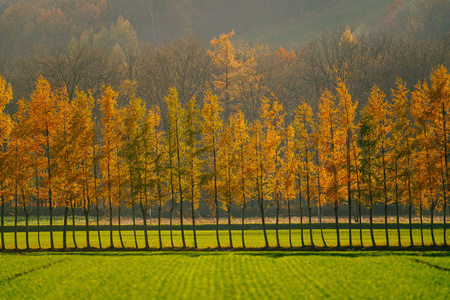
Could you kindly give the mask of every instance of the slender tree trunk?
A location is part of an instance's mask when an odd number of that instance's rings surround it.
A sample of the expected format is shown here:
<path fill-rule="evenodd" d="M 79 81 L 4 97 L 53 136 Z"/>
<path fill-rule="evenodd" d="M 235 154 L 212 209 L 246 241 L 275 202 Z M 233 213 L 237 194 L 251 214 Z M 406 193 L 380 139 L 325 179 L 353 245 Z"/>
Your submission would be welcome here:
<path fill-rule="evenodd" d="M 158 227 L 159 243 L 159 248 L 161 249 L 163 248 L 162 243 L 161 226 L 161 212 L 162 208 L 161 197 L 159 199 L 158 216 Z"/>
<path fill-rule="evenodd" d="M 181 178 L 181 165 L 180 146 L 179 139 L 178 126 L 178 122 L 175 122 L 176 136 L 176 149 L 177 153 L 178 177 L 178 183 L 180 199 L 180 225 L 182 241 L 182 248 L 186 248 L 183 220 L 183 196 Z M 214 161 L 215 159 L 215 152 L 214 154 Z"/>
<path fill-rule="evenodd" d="M 263 228 L 263 232 L 265 243 L 265 248 L 268 248 L 269 246 L 268 240 L 265 223 L 264 199 L 263 186 L 263 168 L 262 151 L 260 143 L 260 141 L 257 141 L 256 149 L 256 153 L 258 153 L 259 157 L 259 165 L 257 169 L 257 179 L 258 201 L 258 205 L 260 209 L 262 224 Z"/>
<path fill-rule="evenodd" d="M 423 214 L 422 199 L 420 199 L 419 204 L 419 208 L 420 224 L 421 239 L 421 243 L 423 247 L 424 246 L 423 229 Z"/>
<path fill-rule="evenodd" d="M 240 153 L 241 166 L 242 186 L 242 196 L 243 200 L 242 215 L 242 242 L 243 248 L 246 248 L 245 243 L 244 233 L 245 231 L 245 213 L 246 205 L 245 188 L 245 184 L 244 165 L 245 164 L 244 157 L 243 152 L 244 152 L 243 148 L 243 144 L 241 142 Z"/>
<path fill-rule="evenodd" d="M 231 199 L 230 197 L 227 211 L 228 217 L 228 226 L 229 236 L 229 240 L 230 248 L 233 248 L 232 236 L 231 225 Z"/>
<path fill-rule="evenodd" d="M 86 243 L 87 249 L 91 249 L 90 242 L 89 221 L 90 205 L 90 199 L 89 195 L 86 194 L 86 190 L 84 186 L 83 188 L 83 199 L 84 197 L 83 204 L 83 210 L 85 217 L 85 223 L 86 239 Z"/>
<path fill-rule="evenodd" d="M 280 248 L 279 233 L 279 222 L 280 204 L 278 192 L 276 196 L 277 204 L 276 221 L 276 233 L 277 247 Z"/>
<path fill-rule="evenodd" d="M 243 200 L 242 217 L 242 242 L 243 248 L 246 248 L 245 243 L 245 239 L 244 235 L 245 229 L 245 213 L 246 205 L 245 192 L 243 195 Z"/>
<path fill-rule="evenodd" d="M 67 249 L 67 232 L 68 218 L 68 214 L 69 208 L 67 202 L 65 207 L 64 214 L 64 220 L 63 237 L 63 249 Z"/>
<path fill-rule="evenodd" d="M 15 195 L 15 214 L 14 212 L 15 218 L 14 224 L 15 229 L 14 230 L 15 248 L 17 251 L 18 247 L 17 231 L 18 221 L 18 197 L 17 184 L 16 182 Z"/>
<path fill-rule="evenodd" d="M 313 239 L 312 222 L 312 209 L 310 201 L 310 199 L 308 199 L 308 205 L 309 221 L 310 240 L 310 244 L 312 247 L 316 247 L 315 246 Z"/>
<path fill-rule="evenodd" d="M 97 229 L 99 245 L 99 248 L 102 249 L 101 236 L 100 232 L 99 215 L 99 205 L 97 200 L 96 205 L 96 219 Z"/>
<path fill-rule="evenodd" d="M 396 215 L 397 228 L 398 238 L 398 246 L 401 247 L 401 236 L 400 229 L 399 212 L 399 208 L 398 189 L 398 165 L 396 160 L 395 162 L 395 197 Z"/>
<path fill-rule="evenodd" d="M 51 248 L 53 251 L 54 247 L 53 228 L 53 202 L 52 195 L 51 182 L 52 176 L 51 178 L 50 157 L 50 148 L 49 131 L 48 124 L 46 124 L 46 134 L 47 158 L 47 163 L 48 183 L 48 193 L 50 216 L 50 238 Z"/>
<path fill-rule="evenodd" d="M 347 146 L 346 144 L 347 149 L 346 153 L 347 155 L 347 189 L 348 205 L 348 209 L 349 237 L 349 246 L 352 247 L 352 224 L 351 220 L 352 214 L 352 207 L 351 186 L 351 167 L 350 142 L 350 138 L 351 132 L 349 128 L 347 131 L 347 142 L 346 140 Z"/>
<path fill-rule="evenodd" d="M 372 245 L 374 248 L 376 245 L 376 243 L 374 238 L 373 225 L 373 201 L 371 196 L 370 203 L 370 231 L 371 235 Z"/>
<path fill-rule="evenodd" d="M 157 171 L 158 184 L 158 197 L 159 201 L 158 212 L 158 228 L 159 242 L 159 246 L 161 250 L 163 248 L 162 244 L 161 225 L 161 219 L 162 201 L 162 193 L 161 188 L 159 171 Z M 157 165 L 157 170 L 159 170 L 158 166 Z M 194 231 L 195 233 L 195 228 Z"/>
<path fill-rule="evenodd" d="M 318 191 L 318 205 L 319 211 L 318 220 L 320 224 L 321 236 L 324 247 L 327 247 L 327 245 L 324 237 L 322 221 L 321 212 L 321 189 L 320 178 L 320 174 L 319 171 L 317 175 Z"/>
<path fill-rule="evenodd" d="M 263 228 L 263 232 L 265 241 L 265 248 L 268 248 L 269 246 L 267 234 L 266 230 L 265 221 L 264 204 L 264 200 L 262 196 L 260 200 L 259 199 L 260 204 L 259 204 L 261 215 L 262 224 Z"/>
<path fill-rule="evenodd" d="M 4 221 L 5 203 L 4 197 L 5 196 L 1 195 L 1 236 L 2 250 L 4 250 L 6 249 L 4 235 Z M 3 185 L 1 187 L 3 190 Z"/>
<path fill-rule="evenodd" d="M 291 212 L 290 205 L 290 201 L 288 198 L 287 202 L 288 206 L 288 214 L 289 230 L 289 240 L 290 248 L 293 248 L 292 242 L 291 225 Z"/>
<path fill-rule="evenodd" d="M 374 248 L 376 245 L 376 243 L 374 238 L 373 225 L 373 200 L 372 187 L 371 182 L 372 184 L 372 178 L 370 173 L 372 169 L 371 168 L 371 160 L 369 156 L 369 189 L 370 207 L 370 231 L 371 235 L 372 245 Z"/>
<path fill-rule="evenodd" d="M 338 217 L 339 219 L 338 212 L 338 205 L 336 200 L 334 204 L 335 218 L 336 229 L 337 239 L 337 247 L 339 247 L 341 246 L 340 241 L 339 226 L 339 222 Z"/>
<path fill-rule="evenodd" d="M 305 246 L 304 239 L 303 220 L 303 208 L 302 201 L 301 188 L 300 186 L 299 195 L 299 199 L 300 217 L 300 224 L 301 242 L 301 247 L 303 247 Z M 300 182 L 300 176 L 299 179 L 299 187 L 301 183 Z"/>
<path fill-rule="evenodd" d="M 382 143 L 382 154 L 383 172 L 383 176 L 384 194 L 385 202 L 384 202 L 385 222 L 385 226 L 386 244 L 388 248 L 389 246 L 389 242 L 388 223 L 388 204 L 387 185 L 386 165 L 385 156 L 384 140 Z"/>
<path fill-rule="evenodd" d="M 307 172 L 306 176 L 307 198 L 308 211 L 309 219 L 310 242 L 311 247 L 315 247 L 314 241 L 313 241 L 312 222 L 312 209 L 311 205 L 310 186 L 309 162 L 308 155 L 308 148 L 306 148 L 306 156 Z"/>
<path fill-rule="evenodd" d="M 125 248 L 123 241 L 122 233 L 121 228 L 121 212 L 122 210 L 120 201 L 119 199 L 118 216 L 118 226 L 119 236 L 122 249 L 123 248 Z"/>
<path fill-rule="evenodd" d="M 361 205 L 361 191 L 359 177 L 359 171 L 358 173 L 359 167 L 357 163 L 356 147 L 355 146 L 353 147 L 354 159 L 355 166 L 356 172 L 355 170 L 357 182 L 358 196 L 358 215 L 359 227 L 360 239 L 360 243 L 361 247 L 365 247 L 363 245 L 362 225 Z"/>
<path fill-rule="evenodd" d="M 141 205 L 141 210 L 143 217 L 144 232 L 145 240 L 145 249 L 149 249 L 149 245 L 147 229 L 147 208 L 145 205 L 144 207 L 141 200 L 140 207 Z"/>
<path fill-rule="evenodd" d="M 132 214 L 133 228 L 135 244 L 135 248 L 138 249 L 137 238 L 136 226 L 135 215 L 135 202 L 134 193 L 133 176 L 131 164 L 129 168 L 130 176 L 130 190 L 132 206 Z"/>
<path fill-rule="evenodd" d="M 137 237 L 136 226 L 136 214 L 135 209 L 136 211 L 136 205 L 134 199 L 132 202 L 132 211 L 133 227 L 135 243 L 135 248 L 138 249 Z"/>
<path fill-rule="evenodd" d="M 41 249 L 40 236 L 40 196 L 39 181 L 39 177 L 36 169 L 36 176 L 37 196 L 37 234 L 38 244 L 38 248 Z"/>
<path fill-rule="evenodd" d="M 89 210 L 87 209 L 84 210 L 85 214 L 85 225 L 86 237 L 86 241 L 87 249 L 89 249 L 91 248 L 90 243 L 89 223 Z M 89 207 L 89 204 L 88 205 Z"/>
<path fill-rule="evenodd" d="M 442 181 L 443 199 L 443 209 L 444 227 L 444 243 L 445 247 L 447 245 L 446 238 L 446 208 L 447 194 L 446 185 L 443 168 L 442 162 L 442 158 L 441 160 L 441 177 Z"/>
<path fill-rule="evenodd" d="M 27 208 L 26 203 L 25 194 L 23 188 L 21 190 L 22 194 L 23 208 L 25 217 L 26 225 L 26 248 L 27 250 L 30 249 L 29 242 L 29 212 Z"/>
<path fill-rule="evenodd" d="M 216 226 L 216 236 L 218 248 L 222 248 L 221 247 L 219 236 L 219 209 L 218 200 L 217 181 L 216 154 L 215 141 L 215 137 L 213 137 L 213 156 L 214 176 L 214 200 L 215 206 Z"/>
<path fill-rule="evenodd" d="M 410 241 L 410 245 L 413 246 L 414 246 L 413 238 L 412 225 L 412 207 L 413 203 L 412 202 L 411 183 L 411 178 L 410 180 L 411 175 L 409 175 L 408 180 L 408 191 L 409 209 L 409 223 Z M 408 155 L 407 163 L 409 172 L 411 171 L 410 164 L 410 159 Z M 408 144 L 408 150 L 409 148 L 409 142 Z"/>
<path fill-rule="evenodd" d="M 361 207 L 361 203 L 359 200 L 358 207 L 359 223 L 360 240 L 361 247 L 363 248 L 364 246 L 363 242 L 362 225 L 362 220 Z"/>
<path fill-rule="evenodd" d="M 448 246 L 447 245 L 446 234 L 446 220 L 447 200 L 445 194 L 447 190 L 448 191 L 449 187 L 448 182 L 449 182 L 448 161 L 448 152 L 447 143 L 446 122 L 446 117 L 447 113 L 446 112 L 445 103 L 443 103 L 442 106 L 443 129 L 444 143 L 443 142 L 444 147 L 444 157 L 445 167 L 444 165 L 445 173 L 445 183 L 447 183 L 443 186 L 445 187 L 443 208 L 444 228 L 444 245 Z"/>
<path fill-rule="evenodd" d="M 434 217 L 435 203 L 434 199 L 432 199 L 431 204 L 430 213 L 431 211 L 431 234 L 433 246 L 436 246 L 435 238 L 434 233 Z"/>
<path fill-rule="evenodd" d="M 118 227 L 119 235 L 121 246 L 124 250 L 125 247 L 123 241 L 121 227 L 121 220 L 122 202 L 122 193 L 120 177 L 121 175 L 119 170 L 118 188 Z"/>
<path fill-rule="evenodd" d="M 193 230 L 194 244 L 194 248 L 197 249 L 197 238 L 196 234 L 195 219 L 195 213 L 194 196 L 194 190 L 193 185 L 192 185 L 191 192 L 192 199 L 191 203 L 192 217 Z M 193 180 L 192 179 L 191 184 L 192 184 L 193 184 Z"/>
<path fill-rule="evenodd" d="M 75 249 L 79 248 L 77 247 L 76 236 L 76 229 L 75 212 L 75 207 L 72 202 L 71 204 L 72 216 L 72 221 L 73 229 L 72 234 L 73 232 L 73 241 Z"/>
<path fill-rule="evenodd" d="M 410 241 L 410 246 L 414 246 L 412 231 L 412 204 L 413 203 L 409 202 L 409 225 Z"/>
<path fill-rule="evenodd" d="M 24 210 L 26 225 L 26 248 L 27 250 L 30 249 L 29 240 L 29 213 L 25 207 Z"/>

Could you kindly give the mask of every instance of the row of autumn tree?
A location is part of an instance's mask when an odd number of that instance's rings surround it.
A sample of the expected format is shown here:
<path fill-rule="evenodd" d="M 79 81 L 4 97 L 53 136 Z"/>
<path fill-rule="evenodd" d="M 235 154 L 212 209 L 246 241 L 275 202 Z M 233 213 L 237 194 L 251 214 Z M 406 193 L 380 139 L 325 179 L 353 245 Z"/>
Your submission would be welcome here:
<path fill-rule="evenodd" d="M 147 230 L 147 211 L 150 206 L 158 209 L 159 244 L 162 248 L 161 227 L 161 210 L 164 205 L 170 205 L 170 235 L 173 248 L 172 222 L 175 203 L 179 203 L 179 211 L 182 245 L 186 247 L 184 227 L 185 205 L 190 205 L 194 243 L 197 248 L 195 213 L 200 201 L 205 201 L 215 211 L 217 244 L 219 248 L 219 209 L 225 209 L 228 218 L 229 244 L 234 247 L 231 232 L 232 206 L 242 207 L 242 243 L 245 248 L 245 212 L 247 201 L 256 201 L 260 210 L 265 243 L 269 247 L 264 214 L 269 204 L 276 206 L 276 235 L 278 248 L 280 244 L 278 232 L 280 207 L 287 206 L 291 229 L 291 203 L 295 198 L 307 203 L 310 230 L 310 244 L 314 245 L 312 230 L 312 206 L 333 205 L 335 214 L 337 246 L 340 247 L 339 206 L 347 205 L 349 229 L 352 223 L 352 205 L 359 207 L 360 241 L 362 246 L 361 206 L 370 210 L 370 231 L 372 244 L 376 245 L 373 229 L 373 205 L 382 202 L 385 208 L 386 243 L 389 247 L 388 220 L 388 205 L 395 204 L 398 245 L 401 245 L 399 205 L 408 207 L 410 242 L 413 246 L 412 223 L 413 208 L 422 222 L 423 210 L 429 209 L 431 214 L 431 235 L 434 246 L 434 214 L 436 210 L 444 210 L 444 241 L 446 245 L 446 213 L 449 184 L 447 127 L 450 96 L 450 75 L 443 66 L 432 71 L 429 83 L 418 83 L 411 93 L 399 77 L 389 99 L 375 84 L 365 105 L 357 115 L 358 102 L 352 99 L 343 81 L 337 80 L 335 90 L 324 92 L 320 98 L 316 117 L 308 103 L 300 102 L 291 122 L 286 122 L 283 107 L 274 95 L 264 98 L 261 104 L 259 119 L 250 123 L 239 110 L 224 120 L 218 97 L 210 90 L 205 91 L 200 108 L 193 97 L 186 106 L 180 105 L 176 88 L 171 88 L 166 96 L 167 114 L 163 119 L 158 107 L 148 107 L 129 89 L 125 93 L 129 101 L 127 107 L 117 107 L 119 93 L 106 85 L 100 98 L 96 100 L 88 93 L 78 90 L 70 101 L 65 89 L 55 89 L 41 76 L 36 82 L 36 87 L 29 100 L 19 101 L 17 113 L 12 117 L 2 112 L 12 97 L 11 87 L 2 79 L 0 86 L 0 137 L 3 145 L 0 161 L 1 215 L 1 240 L 4 249 L 4 207 L 9 201 L 15 210 L 15 245 L 17 249 L 17 218 L 19 209 L 23 209 L 26 221 L 26 244 L 29 249 L 28 222 L 32 207 L 36 207 L 39 227 L 40 208 L 44 205 L 49 207 L 50 242 L 53 250 L 53 211 L 55 207 L 64 207 L 63 248 L 67 247 L 67 226 L 70 209 L 75 223 L 75 208 L 82 208 L 85 216 L 87 248 L 90 248 L 89 217 L 92 209 L 96 210 L 98 235 L 100 247 L 99 209 L 104 206 L 109 210 L 110 247 L 114 247 L 113 232 L 113 208 L 118 209 L 120 244 L 124 247 L 120 226 L 122 208 L 126 205 L 132 209 L 135 243 L 137 248 L 135 209 L 140 207 L 143 219 L 146 249 L 149 245 Z M 99 109 L 99 118 L 93 117 L 96 104 Z M 350 245 L 352 247 L 352 231 L 348 230 Z"/>

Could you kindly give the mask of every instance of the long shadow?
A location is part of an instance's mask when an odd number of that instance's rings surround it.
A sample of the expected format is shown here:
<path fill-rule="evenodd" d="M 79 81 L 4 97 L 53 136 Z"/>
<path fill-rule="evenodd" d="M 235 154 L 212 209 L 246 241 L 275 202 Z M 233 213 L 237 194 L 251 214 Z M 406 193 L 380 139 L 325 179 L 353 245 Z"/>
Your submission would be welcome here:
<path fill-rule="evenodd" d="M 408 247 L 389 250 L 380 250 L 372 249 L 368 251 L 360 249 L 347 249 L 323 248 L 318 251 L 309 249 L 304 250 L 283 248 L 281 249 L 274 248 L 268 249 L 263 248 L 247 249 L 203 249 L 199 250 L 187 249 L 168 249 L 156 250 L 142 249 L 138 250 L 134 249 L 99 249 L 89 250 L 83 249 L 76 251 L 70 250 L 44 251 L 46 250 L 34 251 L 16 251 L 0 252 L 0 255 L 8 253 L 32 256 L 52 255 L 53 256 L 85 256 L 126 257 L 165 256 L 178 256 L 191 257 L 227 255 L 231 254 L 239 256 L 256 256 L 273 258 L 294 257 L 308 257 L 312 256 L 321 257 L 346 257 L 350 258 L 363 257 L 385 257 L 389 256 L 426 257 L 450 257 L 450 253 L 448 248 L 439 248 L 435 247 L 426 249 L 427 250 Z"/>

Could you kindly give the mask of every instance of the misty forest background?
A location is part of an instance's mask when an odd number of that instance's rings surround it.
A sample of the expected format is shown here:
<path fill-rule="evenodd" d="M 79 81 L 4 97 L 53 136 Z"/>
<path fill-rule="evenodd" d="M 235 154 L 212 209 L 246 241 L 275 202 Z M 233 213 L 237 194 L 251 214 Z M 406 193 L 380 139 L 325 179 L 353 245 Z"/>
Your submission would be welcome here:
<path fill-rule="evenodd" d="M 14 116 L 19 99 L 28 99 L 36 86 L 36 80 L 40 74 L 55 88 L 66 86 L 69 99 L 74 99 L 76 89 L 91 91 L 94 98 L 99 98 L 107 84 L 117 91 L 123 91 L 125 82 L 133 82 L 133 92 L 149 107 L 159 105 L 164 119 L 167 114 L 165 97 L 172 86 L 177 89 L 180 102 L 185 106 L 194 95 L 201 108 L 206 89 L 214 86 L 214 80 L 223 72 L 213 63 L 208 51 L 214 50 L 209 41 L 221 34 L 236 31 L 232 40 L 237 62 L 244 63 L 252 59 L 251 77 L 258 83 L 251 89 L 241 88 L 234 96 L 234 101 L 223 106 L 223 115 L 227 116 L 237 108 L 243 111 L 248 121 L 258 118 L 262 99 L 273 93 L 284 107 L 287 121 L 292 121 L 295 110 L 302 101 L 308 102 L 316 114 L 320 96 L 326 90 L 334 90 L 338 78 L 342 79 L 352 96 L 358 103 L 358 111 L 363 108 L 374 83 L 388 96 L 395 87 L 397 77 L 401 77 L 411 90 L 418 81 L 427 81 L 433 68 L 439 65 L 450 67 L 450 1 L 440 0 L 394 0 L 320 0 L 138 0 L 134 1 L 116 0 L 56 0 L 10 1 L 0 0 L 0 74 L 12 87 L 14 98 L 6 107 L 5 112 Z M 347 25 L 355 43 L 341 43 Z M 249 203 L 248 216 L 259 217 L 258 205 Z M 204 218 L 212 216 L 210 208 L 204 205 L 198 211 Z M 125 107 L 129 98 L 120 94 L 119 107 Z M 374 214 L 382 216 L 384 207 L 375 205 Z M 332 216 L 333 207 L 325 207 L 321 214 Z M 267 216 L 275 215 L 275 207 L 268 207 Z M 99 107 L 94 107 L 94 114 L 100 115 Z M 279 59 L 282 53 L 288 60 Z M 165 206 L 163 216 L 169 211 Z"/>

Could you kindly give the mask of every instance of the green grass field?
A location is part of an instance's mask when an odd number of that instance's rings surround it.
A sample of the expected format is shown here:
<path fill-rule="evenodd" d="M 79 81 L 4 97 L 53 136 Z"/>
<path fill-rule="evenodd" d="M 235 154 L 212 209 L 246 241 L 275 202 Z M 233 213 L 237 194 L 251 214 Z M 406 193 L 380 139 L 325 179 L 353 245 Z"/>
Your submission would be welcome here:
<path fill-rule="evenodd" d="M 197 232 L 198 249 L 217 248 L 216 235 L 215 230 L 205 230 L 199 229 Z M 245 230 L 245 239 L 246 247 L 251 248 L 260 248 L 264 247 L 264 238 L 261 230 Z M 122 230 L 122 239 L 126 248 L 135 248 L 134 234 L 132 230 Z M 334 229 L 324 229 L 324 237 L 328 247 L 333 247 L 337 245 L 336 232 Z M 149 242 L 151 248 L 159 248 L 158 231 L 152 226 L 153 230 L 148 230 Z M 384 229 L 374 229 L 374 235 L 378 246 L 382 246 L 386 245 Z M 242 248 L 242 236 L 240 230 L 232 230 L 233 246 L 236 248 Z M 288 230 L 284 229 L 279 231 L 280 241 L 281 247 L 290 247 Z M 292 230 L 292 247 L 301 247 L 301 234 L 299 228 Z M 82 231 L 75 231 L 77 246 L 82 248 L 86 246 L 86 233 Z M 41 248 L 50 248 L 50 235 L 48 231 L 40 233 Z M 7 249 L 14 249 L 14 232 L 5 232 L 5 244 Z M 321 236 L 320 229 L 313 229 L 313 240 L 316 246 L 320 247 L 324 246 Z M 219 234 L 222 247 L 229 247 L 229 238 L 227 230 L 220 230 Z M 163 247 L 167 248 L 171 246 L 170 230 L 163 230 L 162 235 Z M 62 248 L 63 231 L 54 231 L 54 236 L 55 248 Z M 102 230 L 101 234 L 102 246 L 105 248 L 110 246 L 109 230 Z M 182 247 L 181 233 L 178 229 L 173 231 L 174 247 Z M 185 230 L 186 247 L 194 247 L 193 232 L 190 230 Z M 363 243 L 365 247 L 371 247 L 370 229 L 363 229 Z M 29 236 L 30 242 L 30 248 L 38 248 L 38 236 L 37 232 L 30 232 Z M 340 233 L 341 246 L 349 246 L 348 230 L 342 229 Z M 402 246 L 409 246 L 409 229 L 401 229 Z M 276 240 L 275 229 L 267 230 L 268 234 L 269 246 L 276 247 Z M 398 246 L 397 237 L 397 231 L 391 228 L 389 231 L 390 242 L 390 246 Z M 18 249 L 25 249 L 26 245 L 25 236 L 25 232 L 18 232 Z M 145 245 L 144 230 L 138 230 L 137 235 L 138 247 L 142 249 Z M 97 231 L 90 231 L 90 235 L 91 247 L 99 247 Z M 353 246 L 360 246 L 360 241 L 359 230 L 353 228 L 352 233 Z M 435 240 L 438 245 L 443 245 L 443 229 L 435 229 Z M 432 245 L 431 231 L 428 228 L 424 230 L 424 245 Z M 415 245 L 421 245 L 421 234 L 419 229 L 413 229 L 413 239 Z M 118 231 L 113 231 L 114 247 L 121 247 L 119 233 Z M 72 231 L 67 231 L 67 244 L 69 248 L 74 247 Z M 310 245 L 310 241 L 309 230 L 305 229 L 303 235 L 305 245 Z M 450 241 L 450 230 L 447 230 L 447 241 Z"/>
<path fill-rule="evenodd" d="M 51 252 L 0 254 L 0 299 L 221 299 L 321 299 L 326 298 L 345 299 L 448 299 L 450 295 L 450 260 L 447 252 L 372 252 L 356 251 L 315 253 L 311 252 L 254 252 L 95 252 L 91 253 Z"/>

